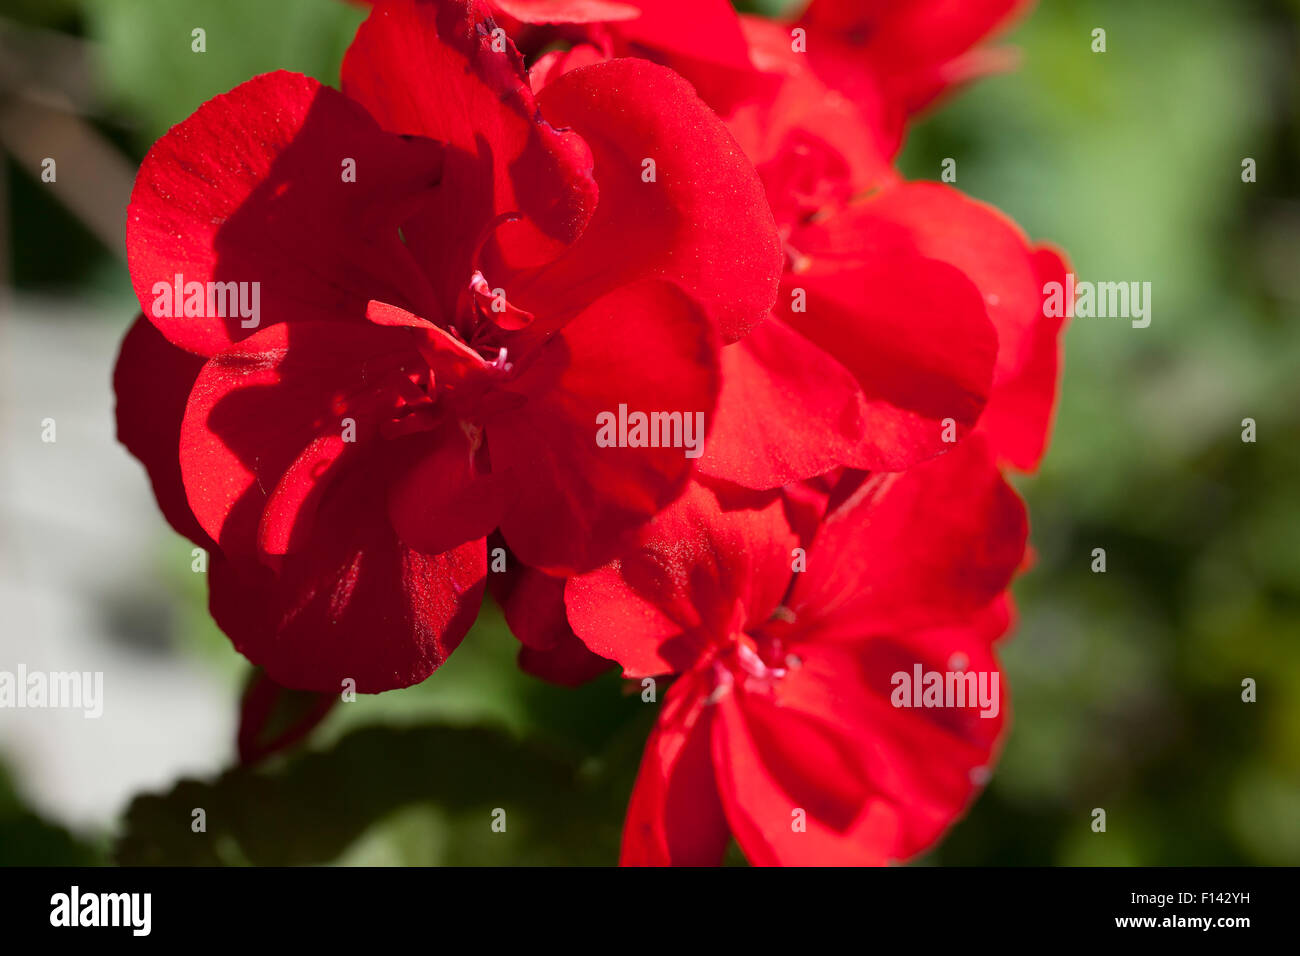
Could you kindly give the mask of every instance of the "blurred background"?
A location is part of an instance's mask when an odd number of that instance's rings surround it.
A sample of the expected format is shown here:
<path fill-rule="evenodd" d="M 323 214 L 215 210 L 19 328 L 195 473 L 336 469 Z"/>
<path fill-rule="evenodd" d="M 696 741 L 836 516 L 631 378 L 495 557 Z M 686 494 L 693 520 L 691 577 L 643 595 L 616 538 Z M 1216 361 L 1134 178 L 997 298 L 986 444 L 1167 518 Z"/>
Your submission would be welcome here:
<path fill-rule="evenodd" d="M 1006 211 L 1032 236 L 1066 248 L 1081 278 L 1152 282 L 1152 325 L 1136 330 L 1123 320 L 1076 319 L 1067 330 L 1064 388 L 1051 450 L 1039 474 L 1014 480 L 1029 501 L 1037 563 L 1016 585 L 1021 624 L 1003 646 L 1014 717 L 999 768 L 971 812 L 921 864 L 1300 864 L 1300 132 L 1300 3 L 1293 0 L 1047 0 L 1006 38 L 1022 52 L 1020 69 L 982 81 L 939 106 L 913 129 L 901 163 L 910 178 L 938 179 L 943 158 L 957 158 L 957 187 Z M 526 677 L 512 665 L 516 646 L 491 606 L 448 664 L 426 684 L 337 707 L 302 749 L 255 771 L 234 767 L 238 704 L 250 668 L 208 620 L 203 577 L 190 571 L 190 547 L 162 522 L 142 470 L 114 440 L 110 376 L 118 341 L 137 310 L 122 257 L 124 209 L 136 165 L 154 139 L 208 98 L 270 68 L 299 70 L 331 83 L 363 10 L 329 0 L 0 0 L 0 670 L 103 670 L 106 711 L 98 721 L 73 712 L 0 710 L 0 863 L 611 863 L 650 712 L 611 675 L 573 692 Z M 493 835 L 485 824 L 493 807 L 510 807 L 508 833 Z M 208 833 L 191 833 L 191 811 L 206 809 Z M 1107 53 L 1090 52 L 1093 28 L 1107 30 Z M 57 181 L 41 181 L 41 161 L 57 156 Z M 1093 548 L 1106 549 L 1107 573 L 1091 573 Z M 1107 810 L 1107 833 L 1091 832 L 1093 808 Z M 190 52 L 193 28 L 206 29 L 206 53 Z M 1256 160 L 1257 182 L 1242 183 L 1242 159 Z M 1257 682 L 1257 703 L 1242 702 L 1243 679 Z M 43 419 L 56 419 L 57 441 L 42 442 Z M 1257 422 L 1257 441 L 1242 442 L 1242 419 Z"/>

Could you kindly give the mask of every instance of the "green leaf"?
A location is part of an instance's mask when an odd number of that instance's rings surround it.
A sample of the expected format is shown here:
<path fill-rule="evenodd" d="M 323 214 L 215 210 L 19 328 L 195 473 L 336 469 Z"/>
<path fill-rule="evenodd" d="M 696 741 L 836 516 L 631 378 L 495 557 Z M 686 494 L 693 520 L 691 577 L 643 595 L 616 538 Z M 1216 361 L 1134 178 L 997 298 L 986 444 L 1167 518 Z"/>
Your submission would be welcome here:
<path fill-rule="evenodd" d="M 115 856 L 124 865 L 283 865 L 391 862 L 466 865 L 614 864 L 627 792 L 625 780 L 614 784 L 581 773 L 577 764 L 494 730 L 430 727 L 399 729 L 372 727 L 353 732 L 328 751 L 303 754 L 267 769 L 236 768 L 212 782 L 182 781 L 167 795 L 138 797 L 130 806 Z M 193 832 L 194 810 L 205 811 L 206 832 Z M 492 828 L 502 810 L 505 832 Z"/>

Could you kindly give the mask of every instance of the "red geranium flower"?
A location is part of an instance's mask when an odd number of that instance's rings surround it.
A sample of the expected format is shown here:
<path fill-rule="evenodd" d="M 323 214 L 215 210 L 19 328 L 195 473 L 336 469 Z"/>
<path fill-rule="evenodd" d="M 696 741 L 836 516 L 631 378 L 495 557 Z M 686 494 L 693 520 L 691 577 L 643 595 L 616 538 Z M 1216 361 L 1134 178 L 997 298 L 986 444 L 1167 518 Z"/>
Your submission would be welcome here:
<path fill-rule="evenodd" d="M 569 622 L 593 653 L 616 660 L 630 679 L 676 674 L 643 758 L 624 830 L 622 862 L 638 864 L 717 864 L 730 833 L 752 864 L 882 863 L 911 857 L 933 843 L 961 812 L 986 777 L 1005 718 L 1004 695 L 983 711 L 969 706 L 898 707 L 898 673 L 967 672 L 1002 694 L 991 643 L 1007 624 L 1005 603 L 998 600 L 1023 556 L 1027 525 L 1022 504 L 1001 478 L 983 441 L 976 436 L 946 455 L 897 475 L 871 476 L 820 522 L 800 564 L 801 540 L 778 493 L 739 492 L 697 484 L 649 525 L 638 549 L 596 571 L 569 580 L 565 594 Z"/>
<path fill-rule="evenodd" d="M 1000 460 L 1025 470 L 1034 469 L 1045 447 L 1057 388 L 1060 320 L 1043 317 L 1038 289 L 1066 269 L 1056 252 L 1032 245 L 1006 216 L 945 186 L 903 183 L 890 164 L 902 140 L 902 112 L 865 61 L 814 30 L 808 39 L 822 57 L 795 50 L 789 25 L 723 11 L 726 35 L 741 23 L 751 69 L 726 74 L 733 85 L 722 115 L 762 177 L 785 246 L 787 268 L 775 315 L 746 338 L 722 349 L 723 392 L 700 471 L 753 489 L 770 489 L 838 469 L 900 470 L 950 449 L 974 429 L 986 436 Z M 519 663 L 532 673 L 566 684 L 600 672 L 604 661 L 584 652 L 565 621 L 555 583 L 522 570 L 507 581 L 493 578 L 509 624 L 524 644 Z M 608 54 L 608 33 L 623 34 L 636 19 L 626 14 L 599 24 L 596 9 L 544 2 L 536 19 L 565 24 L 572 49 L 544 54 L 532 74 L 537 88 L 580 63 L 598 61 Z M 638 52 L 678 66 L 671 49 L 642 47 Z M 825 75 L 830 62 L 842 72 Z M 852 90 L 851 98 L 828 81 Z"/>
<path fill-rule="evenodd" d="M 423 680 L 454 649 L 477 613 L 485 576 L 485 535 L 497 527 L 522 561 L 557 574 L 593 567 L 684 488 L 692 467 L 679 448 L 596 448 L 595 415 L 619 406 L 711 412 L 718 392 L 717 347 L 742 335 L 770 309 L 780 268 L 779 242 L 755 172 L 713 113 L 678 76 L 648 61 L 616 60 L 569 72 L 534 99 L 520 58 L 478 1 L 393 0 L 375 8 L 343 62 L 342 93 L 288 72 L 260 76 L 209 102 L 155 145 L 142 165 L 129 212 L 128 249 L 133 282 L 145 314 L 125 340 L 116 375 L 120 436 L 149 469 L 163 512 L 182 533 L 213 549 L 211 611 L 239 649 L 284 686 L 331 691 L 351 677 L 360 691 L 378 691 Z M 209 304 L 240 284 L 260 311 L 253 324 Z"/>
<path fill-rule="evenodd" d="M 784 280 L 773 318 L 722 353 L 723 390 L 700 472 L 747 487 L 766 490 L 842 468 L 897 471 L 948 450 L 978 426 L 990 436 L 1000 458 L 1027 471 L 1035 467 L 1045 446 L 1057 384 L 1060 321 L 1042 316 L 1041 284 L 1065 268 L 1058 255 L 1031 244 L 1006 216 L 949 188 L 903 183 L 890 164 L 902 140 L 902 112 L 870 65 L 816 29 L 832 12 L 829 7 L 809 10 L 810 43 L 820 58 L 794 46 L 789 24 L 717 13 L 744 33 L 750 70 L 727 73 L 731 87 L 719 109 L 763 181 L 787 253 Z M 602 24 L 573 20 L 570 30 L 582 43 L 565 53 L 548 53 L 534 73 L 535 88 L 569 68 L 609 54 L 596 39 L 610 29 L 622 35 L 637 18 Z M 936 57 L 968 32 L 965 26 L 951 34 L 934 32 Z M 675 52 L 660 45 L 640 51 L 676 66 Z M 920 20 L 884 18 L 899 30 Z M 921 20 L 938 14 L 913 3 Z"/>

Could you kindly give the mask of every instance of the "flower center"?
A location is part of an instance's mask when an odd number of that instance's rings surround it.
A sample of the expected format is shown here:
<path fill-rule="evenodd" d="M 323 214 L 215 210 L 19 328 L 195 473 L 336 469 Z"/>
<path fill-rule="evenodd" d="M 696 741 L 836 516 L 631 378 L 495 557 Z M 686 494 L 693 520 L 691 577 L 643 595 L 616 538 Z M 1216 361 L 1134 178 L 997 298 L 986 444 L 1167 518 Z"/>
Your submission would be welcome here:
<path fill-rule="evenodd" d="M 746 691 L 770 694 L 778 681 L 787 674 L 791 666 L 797 666 L 797 660 L 786 653 L 779 639 L 766 636 L 738 632 L 727 645 L 718 651 L 712 662 L 711 675 L 711 691 L 707 702 L 713 704 L 736 687 Z"/>
<path fill-rule="evenodd" d="M 476 270 L 471 277 L 469 287 L 476 331 L 488 323 L 494 328 L 506 331 L 515 331 L 524 328 L 534 320 L 534 315 L 510 305 L 503 288 L 492 288 L 481 271 Z"/>
<path fill-rule="evenodd" d="M 496 217 L 484 226 L 477 238 L 471 260 L 471 273 L 467 285 L 461 294 L 456 321 L 456 334 L 496 368 L 503 369 L 510 367 L 507 359 L 502 356 L 501 341 L 503 335 L 524 329 L 533 322 L 535 315 L 510 304 L 504 288 L 493 286 L 482 270 L 485 259 L 485 250 L 489 242 L 499 229 L 519 220 L 517 213 L 506 213 Z"/>

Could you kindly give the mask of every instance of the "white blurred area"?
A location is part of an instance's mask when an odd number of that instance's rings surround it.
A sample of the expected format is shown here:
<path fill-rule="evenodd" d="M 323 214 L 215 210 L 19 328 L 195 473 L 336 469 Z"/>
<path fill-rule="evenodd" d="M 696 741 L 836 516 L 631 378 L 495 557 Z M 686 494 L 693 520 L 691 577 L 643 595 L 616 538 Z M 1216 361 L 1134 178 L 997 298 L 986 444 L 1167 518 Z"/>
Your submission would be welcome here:
<path fill-rule="evenodd" d="M 0 304 L 0 670 L 103 671 L 103 716 L 89 720 L 78 710 L 0 709 L 0 758 L 21 797 L 42 817 L 83 832 L 108 832 L 134 794 L 167 790 L 179 776 L 211 776 L 233 759 L 236 712 L 231 675 L 182 650 L 179 630 L 196 602 L 163 573 L 174 555 L 189 559 L 156 507 L 143 468 L 115 441 L 111 376 L 117 348 L 131 311 L 44 299 L 18 298 Z M 42 419 L 56 420 L 56 442 L 42 442 Z"/>

